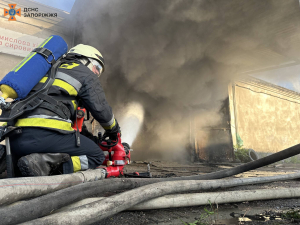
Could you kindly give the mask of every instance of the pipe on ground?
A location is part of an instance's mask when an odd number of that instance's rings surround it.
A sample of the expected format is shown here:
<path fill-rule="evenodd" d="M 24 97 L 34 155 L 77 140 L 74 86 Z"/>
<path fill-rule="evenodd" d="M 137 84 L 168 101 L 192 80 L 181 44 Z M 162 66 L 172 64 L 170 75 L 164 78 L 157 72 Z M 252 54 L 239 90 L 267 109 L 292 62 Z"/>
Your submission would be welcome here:
<path fill-rule="evenodd" d="M 77 173 L 65 175 L 51 176 L 32 177 L 28 177 L 8 179 L 0 179 L 0 205 L 4 205 L 12 203 L 23 199 L 36 197 L 62 189 L 82 183 L 98 180 L 104 178 L 100 168 L 96 170 L 81 171 Z"/>
<path fill-rule="evenodd" d="M 300 153 L 300 144 L 298 144 L 282 151 L 254 161 L 232 168 L 203 175 L 169 178 L 160 178 L 142 179 L 134 178 L 110 179 L 86 184 L 82 184 L 67 188 L 63 190 L 57 191 L 23 203 L 18 206 L 12 207 L 14 208 L 9 207 L 5 210 L 0 210 L 0 215 L 10 214 L 13 217 L 15 210 L 22 213 L 23 221 L 27 221 L 50 214 L 52 211 L 68 205 L 80 200 L 109 191 L 115 191 L 134 188 L 149 184 L 163 181 L 182 180 L 203 180 L 218 179 L 234 175 L 251 170 L 268 165 Z M 64 197 L 68 195 L 68 198 Z"/>
<path fill-rule="evenodd" d="M 300 144 L 291 147 L 273 154 L 248 163 L 243 164 L 239 166 L 228 169 L 202 175 L 198 175 L 185 177 L 181 177 L 180 181 L 181 180 L 198 180 L 200 176 L 201 180 L 203 180 L 218 179 L 231 176 L 251 170 L 265 166 L 296 155 L 300 153 Z"/>
<path fill-rule="evenodd" d="M 140 203 L 126 210 L 127 211 L 161 209 L 168 208 L 187 207 L 205 205 L 207 205 L 209 202 L 213 204 L 218 204 L 235 203 L 249 201 L 256 201 L 277 199 L 298 198 L 300 197 L 300 188 L 283 188 L 279 189 L 260 189 L 252 190 L 230 191 L 222 192 L 202 193 L 180 194 L 172 195 L 168 195 L 164 196 Z M 55 213 L 62 212 L 94 202 L 105 199 L 103 196 L 98 198 L 88 198 L 72 204 L 55 211 Z"/>
<path fill-rule="evenodd" d="M 280 176 L 240 179 L 234 179 L 206 181 L 198 181 L 192 180 L 188 182 L 184 181 L 171 181 L 155 183 L 124 192 L 102 200 L 94 202 L 69 210 L 24 223 L 25 224 L 37 225 L 44 224 L 91 224 L 130 208 L 142 202 L 165 195 L 188 191 L 196 191 L 211 190 L 221 188 L 226 188 L 236 186 L 261 183 L 291 179 L 295 179 L 300 177 L 300 173 L 293 173 L 295 174 L 280 175 Z"/>

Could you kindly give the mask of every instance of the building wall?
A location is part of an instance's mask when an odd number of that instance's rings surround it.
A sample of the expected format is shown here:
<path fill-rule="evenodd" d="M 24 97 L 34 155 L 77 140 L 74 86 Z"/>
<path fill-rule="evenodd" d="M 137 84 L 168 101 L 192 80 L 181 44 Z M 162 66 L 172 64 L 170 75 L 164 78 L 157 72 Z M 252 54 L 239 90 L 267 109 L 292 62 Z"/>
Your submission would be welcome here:
<path fill-rule="evenodd" d="M 248 78 L 246 79 L 242 79 L 229 85 L 229 93 L 231 124 L 231 128 L 233 144 L 241 143 L 245 148 L 251 148 L 258 152 L 265 153 L 274 153 L 300 143 L 300 94 L 262 81 L 257 79 Z"/>
<path fill-rule="evenodd" d="M 12 1 L 4 0 L 0 0 L 0 27 L 14 31 L 41 38 L 46 38 L 51 35 L 58 35 L 62 36 L 67 43 L 69 47 L 73 45 L 73 33 L 71 25 L 71 15 L 63 11 L 46 6 L 37 2 L 26 0 L 16 0 Z M 56 17 L 38 17 L 34 18 L 21 16 L 21 17 L 17 16 L 17 21 L 8 21 L 8 17 L 4 17 L 4 8 L 9 9 L 8 4 L 12 4 L 10 3 L 17 4 L 16 9 L 21 8 L 22 10 L 21 15 L 25 15 L 24 14 L 23 8 L 38 8 L 38 13 L 56 13 L 59 15 Z M 18 63 L 22 60 L 22 57 L 15 56 L 10 54 L 0 53 L 0 80 Z"/>

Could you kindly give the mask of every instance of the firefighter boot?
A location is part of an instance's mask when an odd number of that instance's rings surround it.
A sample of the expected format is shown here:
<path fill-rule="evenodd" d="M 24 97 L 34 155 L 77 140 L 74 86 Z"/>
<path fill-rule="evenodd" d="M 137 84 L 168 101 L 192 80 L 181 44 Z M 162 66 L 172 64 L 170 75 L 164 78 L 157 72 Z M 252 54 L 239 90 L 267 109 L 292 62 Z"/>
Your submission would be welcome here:
<path fill-rule="evenodd" d="M 17 164 L 22 175 L 23 176 L 46 176 L 51 175 L 52 172 L 59 167 L 62 163 L 67 161 L 70 160 L 70 156 L 68 154 L 64 153 L 35 153 L 25 156 L 24 156 L 19 159 Z"/>

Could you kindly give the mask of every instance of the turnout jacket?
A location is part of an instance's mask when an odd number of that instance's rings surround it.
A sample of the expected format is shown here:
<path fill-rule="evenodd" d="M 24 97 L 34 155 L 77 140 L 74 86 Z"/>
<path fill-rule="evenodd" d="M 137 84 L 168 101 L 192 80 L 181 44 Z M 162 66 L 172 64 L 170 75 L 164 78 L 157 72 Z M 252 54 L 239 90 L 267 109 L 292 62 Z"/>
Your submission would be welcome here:
<path fill-rule="evenodd" d="M 59 67 L 56 73 L 54 81 L 48 92 L 50 96 L 62 99 L 67 96 L 71 96 L 76 97 L 76 100 L 61 100 L 62 106 L 65 112 L 66 117 L 61 116 L 62 114 L 52 110 L 50 106 L 46 104 L 42 105 L 35 109 L 22 115 L 16 122 L 15 126 L 20 127 L 37 127 L 55 130 L 64 133 L 74 132 L 72 127 L 72 123 L 76 118 L 76 109 L 78 105 L 78 100 L 86 108 L 105 130 L 111 130 L 117 125 L 111 108 L 106 100 L 105 94 L 98 77 L 88 68 L 79 61 L 75 59 L 70 59 Z M 48 78 L 45 75 L 40 81 L 32 90 L 29 95 L 40 89 Z"/>

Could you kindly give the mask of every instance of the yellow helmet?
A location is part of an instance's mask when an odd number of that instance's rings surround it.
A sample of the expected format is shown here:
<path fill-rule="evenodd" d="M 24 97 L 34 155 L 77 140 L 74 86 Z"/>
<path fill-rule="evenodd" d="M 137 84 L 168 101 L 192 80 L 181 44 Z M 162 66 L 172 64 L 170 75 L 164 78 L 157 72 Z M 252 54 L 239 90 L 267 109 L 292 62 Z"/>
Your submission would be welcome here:
<path fill-rule="evenodd" d="M 82 44 L 79 44 L 72 48 L 71 48 L 67 54 L 72 54 L 81 56 L 85 56 L 85 57 L 94 59 L 98 61 L 102 66 L 104 72 L 104 66 L 105 64 L 104 59 L 101 53 L 95 48 L 91 46 Z"/>

